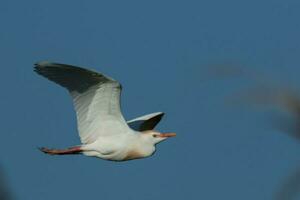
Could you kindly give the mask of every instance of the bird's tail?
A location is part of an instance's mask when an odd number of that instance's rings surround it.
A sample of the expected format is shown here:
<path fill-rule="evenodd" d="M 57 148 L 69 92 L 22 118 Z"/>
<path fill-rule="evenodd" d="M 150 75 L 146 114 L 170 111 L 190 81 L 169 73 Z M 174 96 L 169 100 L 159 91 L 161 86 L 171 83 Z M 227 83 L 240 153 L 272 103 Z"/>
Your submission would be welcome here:
<path fill-rule="evenodd" d="M 78 154 L 82 153 L 82 150 L 80 146 L 75 146 L 77 147 L 71 147 L 67 149 L 50 149 L 43 147 L 38 149 L 41 151 L 47 154 L 52 155 L 63 155 L 74 154 Z"/>

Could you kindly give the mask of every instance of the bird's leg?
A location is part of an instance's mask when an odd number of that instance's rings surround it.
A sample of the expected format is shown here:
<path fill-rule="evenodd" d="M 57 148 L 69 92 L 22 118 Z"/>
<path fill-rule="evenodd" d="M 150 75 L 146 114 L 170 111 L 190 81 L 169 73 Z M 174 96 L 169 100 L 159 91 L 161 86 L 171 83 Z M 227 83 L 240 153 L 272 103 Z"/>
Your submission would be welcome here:
<path fill-rule="evenodd" d="M 73 147 L 66 149 L 49 149 L 44 147 L 40 148 L 39 149 L 43 152 L 47 154 L 54 155 L 61 155 L 74 154 L 78 154 L 82 152 L 82 150 L 80 146 L 76 146 L 78 147 Z"/>

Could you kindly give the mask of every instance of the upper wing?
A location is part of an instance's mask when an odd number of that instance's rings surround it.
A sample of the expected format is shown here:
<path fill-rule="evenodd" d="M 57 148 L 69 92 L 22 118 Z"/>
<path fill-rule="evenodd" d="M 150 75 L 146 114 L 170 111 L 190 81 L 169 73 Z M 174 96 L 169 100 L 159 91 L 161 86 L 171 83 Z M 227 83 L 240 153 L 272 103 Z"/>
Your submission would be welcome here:
<path fill-rule="evenodd" d="M 86 144 L 94 142 L 100 135 L 117 134 L 124 132 L 129 128 L 121 113 L 120 102 L 121 85 L 116 81 L 99 73 L 78 67 L 69 65 L 45 62 L 40 62 L 36 64 L 35 71 L 39 74 L 60 85 L 68 89 L 72 97 L 77 115 L 77 120 L 79 133 L 82 143 Z"/>
<path fill-rule="evenodd" d="M 157 113 L 153 113 L 149 114 L 133 119 L 129 121 L 127 121 L 128 125 L 133 129 L 137 131 L 140 131 L 153 130 L 155 126 L 159 123 L 162 118 L 164 114 L 165 113 L 159 112 L 155 112 Z"/>

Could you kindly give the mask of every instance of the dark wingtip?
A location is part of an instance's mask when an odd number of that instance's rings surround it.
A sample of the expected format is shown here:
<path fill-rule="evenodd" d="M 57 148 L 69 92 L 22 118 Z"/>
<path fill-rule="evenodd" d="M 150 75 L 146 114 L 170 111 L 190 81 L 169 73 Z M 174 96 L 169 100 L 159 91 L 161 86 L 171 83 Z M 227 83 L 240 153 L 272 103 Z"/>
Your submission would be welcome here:
<path fill-rule="evenodd" d="M 164 116 L 165 114 L 166 113 L 162 112 L 155 117 L 159 119 L 159 122 Z"/>
<path fill-rule="evenodd" d="M 44 152 L 45 147 L 37 147 L 37 149 L 43 152 Z"/>
<path fill-rule="evenodd" d="M 38 151 L 39 150 L 44 153 L 47 154 L 49 154 L 49 149 L 45 147 L 38 147 Z"/>
<path fill-rule="evenodd" d="M 38 73 L 39 74 L 42 68 L 43 68 L 50 64 L 52 62 L 46 61 L 41 61 L 34 63 L 34 71 Z"/>
<path fill-rule="evenodd" d="M 45 66 L 50 64 L 53 62 L 45 61 L 39 61 L 33 64 L 36 66 L 42 66 L 40 67 Z"/>

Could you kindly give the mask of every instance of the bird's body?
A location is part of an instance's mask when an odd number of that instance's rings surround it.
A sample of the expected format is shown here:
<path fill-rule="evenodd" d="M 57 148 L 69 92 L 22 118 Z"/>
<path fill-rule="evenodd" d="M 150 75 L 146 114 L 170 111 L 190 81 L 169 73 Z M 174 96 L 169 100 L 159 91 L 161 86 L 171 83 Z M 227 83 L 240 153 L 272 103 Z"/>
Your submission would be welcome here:
<path fill-rule="evenodd" d="M 84 154 L 88 156 L 94 156 L 105 159 L 118 161 L 134 159 L 140 158 L 147 157 L 153 154 L 155 150 L 155 146 L 143 139 L 143 137 L 137 133 L 124 134 L 113 136 L 109 136 L 100 140 L 98 140 L 91 144 L 83 145 L 81 148 Z"/>
<path fill-rule="evenodd" d="M 120 101 L 121 85 L 116 81 L 102 74 L 82 68 L 69 65 L 45 62 L 36 63 L 35 71 L 39 74 L 51 80 L 68 89 L 72 97 L 77 116 L 78 128 L 79 134 L 82 144 L 78 146 L 62 150 L 55 149 L 41 148 L 43 152 L 54 155 L 71 154 L 76 154 L 81 153 L 88 156 L 93 156 L 108 160 L 121 161 L 147 157 L 152 155 L 155 151 L 155 145 L 168 137 L 176 136 L 174 133 L 167 133 L 163 134 L 153 130 L 164 114 L 159 112 L 146 115 L 126 122 L 121 112 Z"/>

